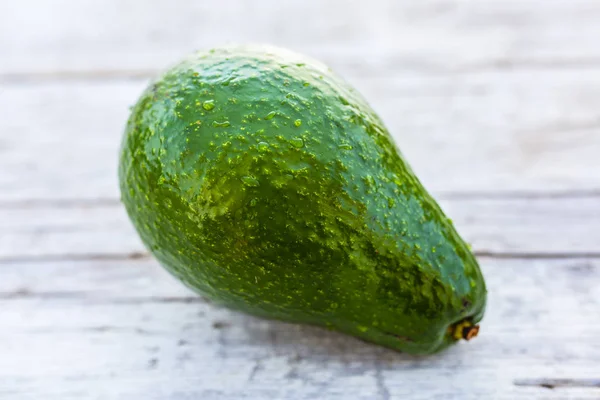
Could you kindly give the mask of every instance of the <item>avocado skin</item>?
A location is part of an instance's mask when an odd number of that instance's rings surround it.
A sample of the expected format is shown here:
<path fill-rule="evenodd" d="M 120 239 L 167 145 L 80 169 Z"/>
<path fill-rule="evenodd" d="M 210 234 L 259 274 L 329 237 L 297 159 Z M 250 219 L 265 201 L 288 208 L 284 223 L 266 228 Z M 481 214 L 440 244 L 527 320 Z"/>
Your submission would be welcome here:
<path fill-rule="evenodd" d="M 226 306 L 262 317 L 323 326 L 401 351 L 416 354 L 433 353 L 455 342 L 450 327 L 466 319 L 476 324 L 483 316 L 486 300 L 485 283 L 476 260 L 434 200 L 428 194 L 401 155 L 379 117 L 355 90 L 317 61 L 277 48 L 262 46 L 231 46 L 194 54 L 165 73 L 147 88 L 132 110 L 121 147 L 119 173 L 122 201 L 143 242 L 166 269 L 194 290 Z"/>

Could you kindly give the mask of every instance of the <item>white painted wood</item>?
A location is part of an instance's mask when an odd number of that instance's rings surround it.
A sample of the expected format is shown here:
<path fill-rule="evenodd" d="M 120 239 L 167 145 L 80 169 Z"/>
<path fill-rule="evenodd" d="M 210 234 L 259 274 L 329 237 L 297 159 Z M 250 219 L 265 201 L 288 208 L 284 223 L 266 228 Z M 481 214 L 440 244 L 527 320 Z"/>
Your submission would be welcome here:
<path fill-rule="evenodd" d="M 207 398 L 211 399 L 322 398 L 393 399 L 397 398 L 516 399 L 598 399 L 598 388 L 558 388 L 553 391 L 537 387 L 514 386 L 514 380 L 566 377 L 574 379 L 597 379 L 600 353 L 600 323 L 593 315 L 600 315 L 600 265 L 597 260 L 484 260 L 482 264 L 490 292 L 488 311 L 479 337 L 433 357 L 410 357 L 320 329 L 268 321 L 232 312 L 201 300 L 180 285 L 152 261 L 29 263 L 3 265 L 3 278 L 0 282 L 0 350 L 0 392 L 14 399 L 111 399 L 134 398 L 166 399 Z"/>
<path fill-rule="evenodd" d="M 600 190 L 600 110 L 600 71 L 558 71 L 516 72 L 510 75 L 493 72 L 461 77 L 443 76 L 419 79 L 397 77 L 389 81 L 373 76 L 355 77 L 355 81 L 383 117 L 402 151 L 426 186 L 434 193 L 465 192 L 508 193 L 516 191 L 544 193 Z M 78 199 L 117 198 L 117 154 L 129 109 L 146 84 L 141 81 L 112 81 L 108 82 L 77 82 L 16 85 L 8 84 L 0 85 L 0 109 L 4 110 L 0 123 L 0 201 L 20 201 L 26 199 Z"/>
<path fill-rule="evenodd" d="M 451 0 L 411 1 L 298 0 L 214 1 L 120 0 L 0 1 L 0 399 L 22 400 L 213 399 L 491 399 L 600 400 L 600 249 L 596 240 L 600 227 L 600 70 L 600 2 L 593 0 Z M 320 329 L 257 319 L 220 308 L 191 293 L 147 256 L 117 200 L 116 158 L 121 134 L 129 109 L 150 77 L 193 50 L 230 42 L 271 42 L 320 58 L 353 83 L 381 114 L 408 160 L 478 254 L 489 288 L 489 306 L 480 337 L 432 357 L 410 357 Z M 539 387 L 545 383 L 558 386 L 552 390 Z"/>
<path fill-rule="evenodd" d="M 585 198 L 516 198 L 510 199 L 442 198 L 440 203 L 463 237 L 471 244 L 476 253 L 503 256 L 565 256 L 600 255 L 598 244 L 598 235 L 600 231 L 600 201 L 595 197 Z M 57 207 L 48 206 L 0 208 L 0 259 L 43 259 L 47 257 L 79 258 L 88 256 L 99 257 L 119 257 L 146 253 L 121 204 L 116 201 L 105 205 L 88 207 L 83 206 Z"/>
<path fill-rule="evenodd" d="M 476 1 L 470 0 L 398 1 L 320 0 L 258 0 L 250 2 L 235 0 L 205 1 L 181 0 L 176 3 L 166 0 L 106 0 L 55 0 L 51 2 L 35 0 L 0 2 L 0 74 L 26 74 L 31 72 L 109 70 L 139 70 L 163 68 L 190 51 L 226 42 L 268 42 L 292 48 L 326 60 L 344 71 L 387 73 L 391 70 L 424 72 L 467 71 L 482 68 L 512 69 L 519 68 L 589 67 L 599 64 L 600 54 L 597 39 L 600 35 L 600 4 L 595 0 L 545 0 L 542 6 L 539 0 Z"/>

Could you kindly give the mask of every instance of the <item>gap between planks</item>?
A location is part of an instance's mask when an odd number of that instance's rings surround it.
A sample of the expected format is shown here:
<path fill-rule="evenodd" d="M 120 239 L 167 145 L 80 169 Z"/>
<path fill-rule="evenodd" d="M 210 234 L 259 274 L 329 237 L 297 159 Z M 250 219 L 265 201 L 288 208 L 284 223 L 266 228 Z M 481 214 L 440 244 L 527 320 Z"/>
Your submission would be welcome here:
<path fill-rule="evenodd" d="M 582 379 L 560 378 L 537 378 L 535 379 L 518 379 L 513 382 L 514 386 L 529 387 L 537 387 L 549 389 L 566 388 L 600 388 L 600 378 L 596 379 Z"/>
<path fill-rule="evenodd" d="M 593 58 L 555 59 L 534 59 L 498 60 L 494 62 L 466 65 L 454 68 L 420 68 L 416 70 L 406 70 L 406 75 L 416 74 L 426 76 L 433 75 L 438 76 L 472 74 L 492 72 L 511 72 L 547 70 L 575 70 L 590 69 L 594 70 L 600 68 L 600 58 Z M 114 81 L 145 80 L 154 78 L 160 75 L 166 69 L 152 68 L 146 69 L 105 69 L 28 71 L 12 71 L 0 73 L 0 84 L 34 84 L 42 82 L 87 81 Z"/>
<path fill-rule="evenodd" d="M 447 192 L 433 193 L 434 199 L 471 200 L 500 200 L 555 199 L 581 199 L 600 198 L 600 188 L 596 189 L 587 189 L 568 191 L 558 191 L 532 192 L 522 191 L 490 192 L 484 191 L 480 192 L 472 191 Z M 59 199 L 27 198 L 16 200 L 0 200 L 0 209 L 22 209 L 45 208 L 82 208 L 109 207 L 121 204 L 120 198 L 107 197 L 105 198 L 81 198 Z"/>
<path fill-rule="evenodd" d="M 145 252 L 136 252 L 126 253 L 113 253 L 67 254 L 47 254 L 28 256 L 18 256 L 0 257 L 0 264 L 37 263 L 72 262 L 101 261 L 116 261 L 137 260 L 152 259 L 152 254 Z M 526 252 L 504 252 L 482 251 L 474 251 L 473 253 L 477 258 L 482 259 L 513 260 L 575 260 L 600 259 L 600 252 L 554 253 Z"/>

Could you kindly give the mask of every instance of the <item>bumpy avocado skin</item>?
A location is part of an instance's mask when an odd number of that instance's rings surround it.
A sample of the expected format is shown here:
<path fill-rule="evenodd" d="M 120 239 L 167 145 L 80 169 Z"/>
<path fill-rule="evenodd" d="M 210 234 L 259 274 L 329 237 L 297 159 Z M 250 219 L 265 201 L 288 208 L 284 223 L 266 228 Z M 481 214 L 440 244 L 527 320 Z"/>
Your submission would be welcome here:
<path fill-rule="evenodd" d="M 121 147 L 119 173 L 123 204 L 144 243 L 165 268 L 195 290 L 226 306 L 264 317 L 326 326 L 394 349 L 416 354 L 433 353 L 456 341 L 451 331 L 454 325 L 465 320 L 477 323 L 483 316 L 486 299 L 485 284 L 477 262 L 448 219 L 411 171 L 378 116 L 358 93 L 321 63 L 278 48 L 259 46 L 232 46 L 194 54 L 150 85 L 132 110 Z"/>

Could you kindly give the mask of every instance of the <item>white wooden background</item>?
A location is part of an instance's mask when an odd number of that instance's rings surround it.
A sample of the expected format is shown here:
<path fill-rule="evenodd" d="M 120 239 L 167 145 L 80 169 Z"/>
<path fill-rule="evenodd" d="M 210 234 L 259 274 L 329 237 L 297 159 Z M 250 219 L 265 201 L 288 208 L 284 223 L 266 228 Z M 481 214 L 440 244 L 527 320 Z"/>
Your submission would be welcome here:
<path fill-rule="evenodd" d="M 0 0 L 0 399 L 382 399 L 587 399 L 600 399 L 600 0 L 312 0 L 177 0 Z M 164 272 L 142 247 L 119 204 L 116 175 L 117 151 L 128 110 L 150 78 L 192 50 L 230 42 L 272 42 L 322 59 L 361 90 L 384 119 L 407 158 L 477 253 L 489 285 L 489 306 L 479 338 L 430 357 L 411 357 L 321 329 L 262 320 L 222 309 L 192 294 Z"/>

